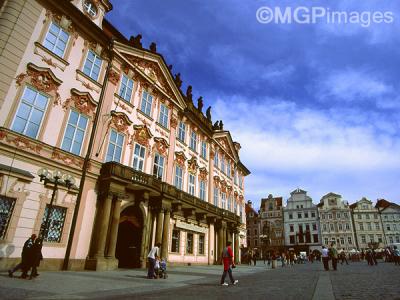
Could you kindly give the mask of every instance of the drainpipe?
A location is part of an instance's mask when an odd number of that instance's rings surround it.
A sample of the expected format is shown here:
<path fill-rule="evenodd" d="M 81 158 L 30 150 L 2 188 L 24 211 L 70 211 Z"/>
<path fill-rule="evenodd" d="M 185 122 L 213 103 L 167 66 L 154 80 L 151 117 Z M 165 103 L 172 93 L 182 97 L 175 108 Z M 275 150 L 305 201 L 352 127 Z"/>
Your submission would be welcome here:
<path fill-rule="evenodd" d="M 88 147 L 84 161 L 82 169 L 82 173 L 80 182 L 78 195 L 76 201 L 71 227 L 69 234 L 68 242 L 64 259 L 62 270 L 68 270 L 69 264 L 70 254 L 73 242 L 80 205 L 85 181 L 93 147 L 96 132 L 98 123 L 100 116 L 102 107 L 104 100 L 105 91 L 107 86 L 109 74 L 112 67 L 113 51 L 114 42 L 114 38 L 112 38 L 109 43 L 108 48 L 110 55 L 110 61 L 107 67 L 100 94 L 98 106 L 94 117 L 93 126 L 90 137 Z"/>

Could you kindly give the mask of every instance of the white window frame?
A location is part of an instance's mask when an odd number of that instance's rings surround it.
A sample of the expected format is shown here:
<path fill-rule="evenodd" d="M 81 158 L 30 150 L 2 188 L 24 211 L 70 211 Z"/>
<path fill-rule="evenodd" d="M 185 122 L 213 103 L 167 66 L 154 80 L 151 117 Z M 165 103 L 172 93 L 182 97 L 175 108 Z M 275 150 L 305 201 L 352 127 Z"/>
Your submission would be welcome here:
<path fill-rule="evenodd" d="M 206 141 L 203 140 L 201 143 L 201 157 L 205 159 L 207 159 L 207 145 Z"/>
<path fill-rule="evenodd" d="M 161 103 L 160 105 L 159 118 L 159 122 L 163 127 L 168 128 L 169 113 L 169 109 L 168 108 L 165 104 Z"/>
<path fill-rule="evenodd" d="M 60 25 L 54 22 L 51 22 L 49 26 L 48 30 L 43 41 L 43 46 L 54 54 L 62 58 L 64 58 L 64 57 L 70 37 L 70 36 L 69 32 L 65 31 Z M 62 50 L 58 47 L 57 46 L 61 44 L 60 43 L 64 45 L 64 47 L 61 55 L 60 55 L 54 51 L 56 47 L 58 50 Z M 54 44 L 48 39 L 49 35 L 52 35 L 56 37 L 55 43 Z M 57 29 L 58 31 L 57 35 L 53 34 L 55 33 L 50 31 L 53 25 L 58 28 Z M 66 41 L 65 41 L 61 39 L 62 33 L 66 34 L 68 36 Z M 52 47 L 51 48 L 48 46 L 52 45 Z"/>
<path fill-rule="evenodd" d="M 160 153 L 155 153 L 154 157 L 153 168 L 153 175 L 157 177 L 158 179 L 163 180 L 164 175 L 164 171 L 165 157 L 159 154 Z M 161 161 L 162 163 L 159 162 Z"/>
<path fill-rule="evenodd" d="M 144 167 L 146 154 L 146 147 L 138 143 L 135 143 L 133 155 L 133 160 L 132 165 L 133 169 L 139 171 L 143 172 L 144 171 Z"/>
<path fill-rule="evenodd" d="M 195 152 L 197 152 L 197 134 L 193 129 L 191 132 L 190 139 L 190 143 L 189 148 Z"/>
<path fill-rule="evenodd" d="M 175 172 L 174 183 L 175 187 L 181 190 L 183 190 L 183 168 L 181 166 L 177 165 L 175 167 Z"/>
<path fill-rule="evenodd" d="M 188 179 L 188 193 L 193 196 L 195 196 L 195 190 L 196 180 L 196 176 L 194 174 L 190 173 L 189 172 Z"/>
<path fill-rule="evenodd" d="M 218 207 L 219 205 L 219 189 L 215 187 L 214 188 L 213 195 L 214 205 Z"/>
<path fill-rule="evenodd" d="M 199 198 L 204 201 L 206 201 L 206 194 L 207 196 L 206 182 L 204 180 L 200 180 L 199 185 Z"/>
<path fill-rule="evenodd" d="M 41 128 L 43 124 L 43 120 L 45 116 L 49 103 L 50 97 L 47 95 L 30 86 L 25 86 L 22 96 L 20 97 L 18 107 L 14 116 L 14 118 L 11 126 L 12 130 L 35 139 L 37 138 L 41 130 Z M 21 131 L 16 131 L 14 128 L 17 117 L 22 119 L 21 116 L 18 116 L 18 113 L 21 107 L 22 103 L 26 104 L 25 105 L 30 107 L 30 110 L 29 115 L 24 126 L 24 129 Z M 27 135 L 28 124 L 33 122 L 31 121 L 33 109 L 37 110 L 42 112 L 42 116 L 40 122 L 40 124 L 35 124 L 38 125 L 38 129 L 35 136 L 33 136 Z M 36 105 L 35 104 L 39 94 L 45 98 L 47 99 L 46 104 L 44 109 L 43 109 Z M 35 98 L 34 96 L 33 104 L 28 102 L 24 97 L 25 96 L 28 89 L 35 93 Z"/>
<path fill-rule="evenodd" d="M 133 93 L 134 83 L 133 79 L 129 78 L 126 74 L 123 74 L 121 81 L 120 88 L 118 95 L 125 101 L 129 103 L 131 103 L 132 93 Z"/>
<path fill-rule="evenodd" d="M 221 195 L 221 207 L 222 209 L 226 209 L 226 193 L 222 192 Z"/>
<path fill-rule="evenodd" d="M 184 122 L 180 121 L 179 123 L 177 135 L 177 139 L 182 142 L 185 143 L 186 129 L 186 124 Z"/>
<path fill-rule="evenodd" d="M 151 117 L 153 100 L 153 96 L 149 93 L 147 91 L 143 91 L 142 93 L 142 97 L 140 110 L 146 115 L 150 117 Z"/>
<path fill-rule="evenodd" d="M 67 123 L 65 128 L 61 146 L 61 149 L 70 152 L 74 154 L 79 155 L 82 153 L 83 145 L 85 141 L 86 133 L 89 121 L 89 117 L 76 111 L 72 109 L 71 108 Z M 83 131 L 83 137 L 82 142 L 79 149 L 79 153 L 76 153 L 72 152 L 72 148 L 73 148 L 76 136 L 76 134 L 78 130 Z M 70 149 L 67 149 L 63 147 L 66 136 L 65 136 L 67 132 L 68 126 L 74 127 L 74 131 L 71 144 L 69 148 Z M 76 125 L 72 124 L 69 123 L 71 116 L 73 112 L 78 114 L 78 118 L 77 123 Z M 81 118 L 86 118 L 86 124 L 84 129 L 80 128 L 79 125 Z"/>
<path fill-rule="evenodd" d="M 120 133 L 117 131 L 113 129 L 111 129 L 109 136 L 109 140 L 107 150 L 105 157 L 105 160 L 106 162 L 113 161 L 121 163 L 121 161 L 123 157 L 123 151 L 125 138 L 124 134 Z M 107 158 L 109 150 L 111 144 L 114 145 L 114 149 L 111 160 L 107 160 Z M 115 149 L 117 148 L 121 148 L 121 157 L 118 159 L 120 160 L 115 160 L 115 156 L 116 152 Z M 112 132 L 115 132 L 117 136 L 117 138 L 116 142 L 111 141 L 111 138 Z M 118 145 L 118 142 L 120 137 L 122 137 L 122 146 Z"/>
<path fill-rule="evenodd" d="M 99 79 L 102 67 L 103 59 L 94 52 L 93 50 L 89 49 L 89 50 L 87 53 L 85 61 L 83 67 L 83 73 L 92 79 L 96 81 L 100 80 Z M 91 52 L 94 56 L 93 60 L 91 63 L 89 74 L 88 75 L 85 71 L 85 68 L 88 62 L 90 62 L 89 57 L 89 55 Z M 98 72 L 97 77 L 93 77 L 94 73 L 93 72 L 95 64 L 99 69 L 99 74 Z M 97 65 L 96 63 L 96 59 L 100 60 L 100 65 Z"/>

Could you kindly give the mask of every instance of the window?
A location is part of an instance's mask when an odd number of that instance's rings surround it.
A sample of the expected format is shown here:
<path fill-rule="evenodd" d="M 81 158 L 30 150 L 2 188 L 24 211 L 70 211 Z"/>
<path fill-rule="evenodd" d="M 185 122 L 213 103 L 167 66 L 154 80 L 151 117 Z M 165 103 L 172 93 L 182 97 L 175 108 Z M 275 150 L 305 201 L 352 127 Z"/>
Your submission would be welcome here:
<path fill-rule="evenodd" d="M 195 194 L 195 175 L 189 173 L 189 175 L 188 190 L 189 194 L 190 194 L 194 196 Z"/>
<path fill-rule="evenodd" d="M 334 231 L 334 224 L 330 224 L 330 230 L 333 231 Z"/>
<path fill-rule="evenodd" d="M 254 240 L 254 245 L 257 246 L 258 246 L 258 241 L 256 240 Z"/>
<path fill-rule="evenodd" d="M 219 191 L 218 188 L 214 188 L 214 205 L 217 206 L 218 206 L 218 199 L 219 201 L 218 196 Z"/>
<path fill-rule="evenodd" d="M 120 87 L 119 96 L 123 98 L 125 101 L 130 102 L 132 93 L 133 85 L 133 80 L 129 78 L 124 74 L 123 74 Z"/>
<path fill-rule="evenodd" d="M 315 212 L 311 212 L 311 217 L 313 218 L 317 217 L 316 216 Z"/>
<path fill-rule="evenodd" d="M 385 226 L 387 227 L 387 231 L 390 231 L 391 227 L 390 229 L 390 225 Z"/>
<path fill-rule="evenodd" d="M 341 232 L 343 229 L 342 225 L 340 222 L 338 225 L 338 228 Z"/>
<path fill-rule="evenodd" d="M 203 235 L 199 235 L 198 248 L 198 253 L 200 254 L 204 254 L 205 252 L 205 236 Z"/>
<path fill-rule="evenodd" d="M 63 142 L 61 147 L 62 149 L 75 154 L 80 155 L 84 137 L 88 121 L 88 117 L 85 116 L 71 109 L 67 126 L 64 135 Z"/>
<path fill-rule="evenodd" d="M 312 228 L 314 231 L 317 230 L 317 225 L 318 224 L 314 223 L 312 224 Z"/>
<path fill-rule="evenodd" d="M 344 212 L 344 218 L 347 219 L 348 217 L 348 213 L 346 212 Z"/>
<path fill-rule="evenodd" d="M 361 237 L 362 243 L 366 243 L 366 236 L 365 235 L 361 235 Z"/>
<path fill-rule="evenodd" d="M 172 233 L 171 252 L 178 253 L 179 253 L 180 234 L 180 231 L 174 229 L 172 232 Z"/>
<path fill-rule="evenodd" d="M 190 141 L 190 145 L 189 146 L 192 150 L 196 152 L 197 146 L 197 135 L 195 131 L 191 131 Z"/>
<path fill-rule="evenodd" d="M 224 209 L 226 209 L 226 193 L 221 193 L 221 207 Z"/>
<path fill-rule="evenodd" d="M 215 153 L 214 160 L 214 166 L 218 168 L 219 166 L 219 157 L 218 153 Z"/>
<path fill-rule="evenodd" d="M 85 0 L 83 4 L 84 9 L 90 16 L 95 17 L 97 14 L 97 9 L 95 5 L 94 5 L 92 1 L 86 0 Z"/>
<path fill-rule="evenodd" d="M 324 238 L 324 244 L 327 245 L 329 244 L 329 242 L 328 238 Z"/>
<path fill-rule="evenodd" d="M 243 176 L 239 175 L 239 187 L 242 188 L 243 188 Z"/>
<path fill-rule="evenodd" d="M 168 128 L 168 120 L 169 110 L 166 105 L 162 104 L 160 105 L 159 122 L 163 127 Z"/>
<path fill-rule="evenodd" d="M 183 182 L 183 170 L 180 166 L 176 165 L 175 170 L 175 187 L 182 190 Z"/>
<path fill-rule="evenodd" d="M 367 226 L 368 230 L 372 230 L 372 228 L 371 223 L 367 223 Z"/>
<path fill-rule="evenodd" d="M 290 225 L 290 232 L 294 232 L 294 225 Z"/>
<path fill-rule="evenodd" d="M 393 243 L 393 237 L 391 236 L 389 236 L 389 242 L 392 243 Z"/>
<path fill-rule="evenodd" d="M 340 237 L 340 244 L 343 245 L 344 245 L 344 238 L 342 237 Z"/>
<path fill-rule="evenodd" d="M 374 241 L 374 235 L 369 235 L 369 239 L 372 244 Z"/>
<path fill-rule="evenodd" d="M 326 231 L 327 231 L 327 224 L 323 224 L 323 230 Z"/>
<path fill-rule="evenodd" d="M 180 142 L 185 142 L 186 129 L 186 125 L 181 121 L 179 124 L 178 131 L 178 137 L 177 135 L 178 140 L 182 141 Z"/>
<path fill-rule="evenodd" d="M 223 156 L 221 154 L 221 170 L 224 174 L 226 170 L 225 169 L 225 160 Z"/>
<path fill-rule="evenodd" d="M 375 213 L 374 215 L 374 219 L 378 219 L 378 214 Z"/>
<path fill-rule="evenodd" d="M 144 113 L 148 116 L 151 116 L 151 112 L 152 104 L 153 97 L 148 93 L 145 91 L 144 90 L 142 94 L 141 111 Z"/>
<path fill-rule="evenodd" d="M 362 215 L 360 214 L 358 214 L 357 217 L 358 219 L 362 219 Z"/>
<path fill-rule="evenodd" d="M 348 223 L 346 223 L 346 230 L 350 230 L 350 224 Z"/>
<path fill-rule="evenodd" d="M 254 229 L 254 235 L 257 236 L 257 229 Z"/>
<path fill-rule="evenodd" d="M 321 214 L 322 219 L 325 219 L 325 214 Z"/>
<path fill-rule="evenodd" d="M 370 215 L 368 214 L 366 214 L 366 219 L 370 219 Z"/>
<path fill-rule="evenodd" d="M 377 235 L 378 241 L 380 243 L 382 243 L 383 242 L 382 235 L 380 234 Z"/>
<path fill-rule="evenodd" d="M 205 201 L 206 199 L 206 182 L 202 180 L 199 185 L 200 189 L 199 193 L 200 199 Z"/>
<path fill-rule="evenodd" d="M 134 152 L 133 165 L 133 169 L 140 171 L 143 171 L 144 167 L 145 151 L 145 147 L 141 145 L 136 143 L 135 145 Z"/>
<path fill-rule="evenodd" d="M 313 234 L 313 243 L 318 243 L 319 242 L 318 239 L 319 241 L 318 234 Z"/>
<path fill-rule="evenodd" d="M 359 228 L 360 230 L 364 230 L 364 228 L 363 223 L 359 223 Z"/>
<path fill-rule="evenodd" d="M 43 240 L 46 242 L 51 242 L 58 243 L 61 241 L 62 233 L 66 215 L 67 209 L 63 207 L 53 206 L 51 210 L 50 209 L 49 225 L 47 233 Z M 47 216 L 49 212 L 50 207 L 47 203 L 45 210 L 44 215 L 42 220 L 41 231 L 40 235 L 44 234 L 46 224 L 45 224 Z"/>
<path fill-rule="evenodd" d="M 237 185 L 238 181 L 237 176 L 238 178 L 237 170 L 235 170 L 234 173 L 234 184 Z"/>
<path fill-rule="evenodd" d="M 376 230 L 380 230 L 380 224 L 379 223 L 375 223 L 375 228 Z"/>
<path fill-rule="evenodd" d="M 298 213 L 298 219 L 301 219 L 302 218 L 302 214 L 300 213 Z"/>
<path fill-rule="evenodd" d="M 336 214 L 337 219 L 340 219 L 341 215 L 339 212 Z"/>
<path fill-rule="evenodd" d="M 153 170 L 153 175 L 157 177 L 158 179 L 162 180 L 163 176 L 164 164 L 164 157 L 157 153 L 155 154 Z"/>
<path fill-rule="evenodd" d="M 305 212 L 304 218 L 308 218 L 308 212 Z"/>
<path fill-rule="evenodd" d="M 187 233 L 186 249 L 186 253 L 191 254 L 193 254 L 193 234 L 191 233 Z"/>
<path fill-rule="evenodd" d="M 45 47 L 52 52 L 63 59 L 64 55 L 67 43 L 69 38 L 69 34 L 65 31 L 58 25 L 53 22 L 52 21 L 49 28 L 43 43 L 44 47 Z"/>
<path fill-rule="evenodd" d="M 328 218 L 331 219 L 332 219 L 332 214 L 328 214 Z"/>
<path fill-rule="evenodd" d="M 293 214 L 291 213 L 289 213 L 289 219 L 293 219 Z"/>
<path fill-rule="evenodd" d="M 124 135 L 118 133 L 113 129 L 111 129 L 111 130 L 108 149 L 106 157 L 106 162 L 111 161 L 121 162 L 120 161 L 121 159 L 122 149 L 124 141 Z"/>
<path fill-rule="evenodd" d="M 290 241 L 290 244 L 295 244 L 295 236 L 294 235 L 290 235 L 289 237 Z"/>
<path fill-rule="evenodd" d="M 0 196 L 0 240 L 4 239 L 6 235 L 7 229 L 12 215 L 16 200 L 8 197 L 2 196 Z"/>
<path fill-rule="evenodd" d="M 227 175 L 230 179 L 231 175 L 231 166 L 229 160 L 227 163 Z"/>
<path fill-rule="evenodd" d="M 32 88 L 27 86 L 25 89 L 18 108 L 11 129 L 17 132 L 28 136 L 32 138 L 37 138 L 38 132 L 42 123 L 43 118 L 47 105 L 48 101 L 48 97 L 43 94 Z"/>
<path fill-rule="evenodd" d="M 306 231 L 310 231 L 310 225 L 308 224 L 306 224 Z"/>
<path fill-rule="evenodd" d="M 207 143 L 204 141 L 202 141 L 201 146 L 201 157 L 205 159 L 207 158 Z"/>
<path fill-rule="evenodd" d="M 102 63 L 102 59 L 96 54 L 91 50 L 89 50 L 87 56 L 84 66 L 83 71 L 84 75 L 85 74 L 91 78 L 96 81 L 98 80 Z"/>
<path fill-rule="evenodd" d="M 348 244 L 352 244 L 352 240 L 351 237 L 348 237 Z"/>

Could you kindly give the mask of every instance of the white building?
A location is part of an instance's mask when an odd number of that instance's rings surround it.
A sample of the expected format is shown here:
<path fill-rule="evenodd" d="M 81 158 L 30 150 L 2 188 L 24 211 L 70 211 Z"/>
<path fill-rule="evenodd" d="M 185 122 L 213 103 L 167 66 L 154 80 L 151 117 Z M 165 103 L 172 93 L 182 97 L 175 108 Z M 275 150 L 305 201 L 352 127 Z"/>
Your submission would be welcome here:
<path fill-rule="evenodd" d="M 380 214 L 385 237 L 388 245 L 395 243 L 400 243 L 400 206 L 394 203 L 389 202 L 383 199 L 379 199 L 375 207 L 378 208 Z"/>
<path fill-rule="evenodd" d="M 312 203 L 312 199 L 308 196 L 306 191 L 299 189 L 297 189 L 291 192 L 291 196 L 287 201 L 287 206 L 283 209 L 285 240 L 285 246 L 288 248 L 293 248 L 297 251 L 307 251 L 321 248 L 321 237 L 320 235 L 317 206 Z"/>
<path fill-rule="evenodd" d="M 372 246 L 379 248 L 385 247 L 384 237 L 383 230 L 379 213 L 378 209 L 373 206 L 372 202 L 365 198 L 363 198 L 350 206 L 352 214 L 353 220 L 353 227 L 355 231 L 356 243 L 358 249 L 363 250 Z"/>
<path fill-rule="evenodd" d="M 322 241 L 323 245 L 328 245 L 332 242 L 336 242 L 338 249 L 344 248 L 346 250 L 350 250 L 356 248 L 356 245 L 353 227 L 351 217 L 351 212 L 348 203 L 342 200 L 342 196 L 334 193 L 329 193 L 322 197 L 319 204 L 317 206 L 320 219 L 321 233 Z"/>

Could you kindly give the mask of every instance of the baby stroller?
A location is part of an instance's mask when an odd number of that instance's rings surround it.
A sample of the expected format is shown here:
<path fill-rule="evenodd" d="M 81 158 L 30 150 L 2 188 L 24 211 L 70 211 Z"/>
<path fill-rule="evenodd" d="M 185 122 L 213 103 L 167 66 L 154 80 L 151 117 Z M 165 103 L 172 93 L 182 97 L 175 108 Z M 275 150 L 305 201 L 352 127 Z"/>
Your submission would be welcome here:
<path fill-rule="evenodd" d="M 163 259 L 164 260 L 160 261 L 158 271 L 157 269 L 157 274 L 156 274 L 158 278 L 160 278 L 167 279 L 168 277 L 166 267 L 167 269 L 166 261 Z"/>

